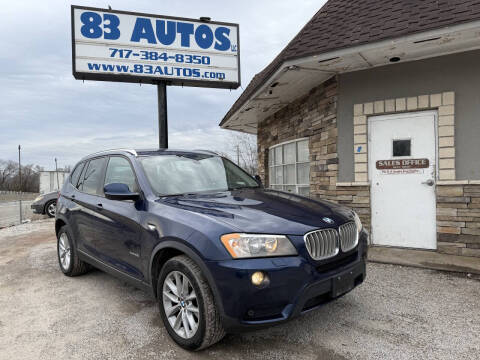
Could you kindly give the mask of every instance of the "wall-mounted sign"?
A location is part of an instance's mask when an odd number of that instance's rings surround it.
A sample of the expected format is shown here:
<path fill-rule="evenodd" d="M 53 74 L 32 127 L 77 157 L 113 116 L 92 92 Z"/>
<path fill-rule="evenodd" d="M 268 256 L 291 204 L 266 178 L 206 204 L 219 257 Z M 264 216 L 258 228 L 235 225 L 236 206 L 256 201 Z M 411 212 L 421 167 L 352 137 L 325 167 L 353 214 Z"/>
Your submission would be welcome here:
<path fill-rule="evenodd" d="M 154 83 L 165 81 L 171 85 L 212 87 L 236 89 L 240 84 L 240 71 L 239 28 L 238 24 L 215 22 L 138 13 L 76 6 L 72 6 L 72 40 L 73 74 L 76 79 Z"/>
<path fill-rule="evenodd" d="M 383 175 L 401 175 L 418 174 L 422 174 L 424 173 L 424 169 L 418 169 L 412 168 L 414 169 L 390 169 L 380 170 L 380 174 Z"/>
<path fill-rule="evenodd" d="M 421 159 L 406 159 L 384 160 L 378 160 L 376 163 L 376 169 L 381 170 L 387 170 L 400 169 L 404 170 L 409 169 L 421 169 L 429 167 L 429 159 L 425 158 Z"/>

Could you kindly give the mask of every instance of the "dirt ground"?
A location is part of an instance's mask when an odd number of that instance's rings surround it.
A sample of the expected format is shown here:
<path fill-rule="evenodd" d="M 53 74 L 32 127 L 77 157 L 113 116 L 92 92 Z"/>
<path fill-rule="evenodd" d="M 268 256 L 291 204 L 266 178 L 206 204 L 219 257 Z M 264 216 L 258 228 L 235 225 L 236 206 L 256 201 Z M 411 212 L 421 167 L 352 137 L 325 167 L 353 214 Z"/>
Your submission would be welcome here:
<path fill-rule="evenodd" d="M 176 346 L 168 336 L 161 322 L 156 303 L 146 294 L 100 271 L 94 271 L 77 278 L 67 278 L 59 271 L 56 255 L 56 245 L 52 220 L 44 220 L 0 230 L 0 359 L 230 359 L 460 359 L 480 359 L 480 281 L 461 275 L 391 265 L 369 264 L 366 283 L 349 294 L 285 325 L 240 335 L 229 335 L 218 344 L 200 353 L 189 353 Z"/>

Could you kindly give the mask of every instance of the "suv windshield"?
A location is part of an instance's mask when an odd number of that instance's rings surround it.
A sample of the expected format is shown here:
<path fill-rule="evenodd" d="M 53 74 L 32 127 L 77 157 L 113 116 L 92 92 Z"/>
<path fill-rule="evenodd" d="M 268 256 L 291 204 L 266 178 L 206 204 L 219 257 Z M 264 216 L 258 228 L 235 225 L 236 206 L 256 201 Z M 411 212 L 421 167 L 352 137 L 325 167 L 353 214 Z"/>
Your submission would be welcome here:
<path fill-rule="evenodd" d="M 215 191 L 223 191 L 244 188 L 254 188 L 259 186 L 255 180 L 243 170 L 228 160 L 218 156 L 198 154 L 183 154 L 181 155 L 164 155 L 141 157 L 140 160 L 146 175 L 155 193 L 160 196 L 177 195 L 182 194 Z"/>

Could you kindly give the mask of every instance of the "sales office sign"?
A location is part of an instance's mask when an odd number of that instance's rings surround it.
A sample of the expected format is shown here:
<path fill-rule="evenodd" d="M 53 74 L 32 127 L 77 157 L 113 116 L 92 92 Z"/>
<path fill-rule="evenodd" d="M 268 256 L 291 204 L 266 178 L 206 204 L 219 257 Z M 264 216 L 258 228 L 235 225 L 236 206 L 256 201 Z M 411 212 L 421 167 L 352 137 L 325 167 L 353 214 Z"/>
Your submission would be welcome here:
<path fill-rule="evenodd" d="M 423 173 L 423 169 L 429 168 L 430 163 L 428 158 L 422 158 L 420 159 L 407 159 L 385 160 L 380 160 L 376 161 L 376 169 L 381 171 L 381 174 L 386 175 L 411 174 L 416 174 Z"/>
<path fill-rule="evenodd" d="M 240 84 L 239 49 L 239 24 L 214 22 L 154 15 L 76 6 L 72 6 L 72 34 L 73 74 L 76 79 L 156 83 L 163 80 L 171 85 L 213 87 L 236 89 Z"/>

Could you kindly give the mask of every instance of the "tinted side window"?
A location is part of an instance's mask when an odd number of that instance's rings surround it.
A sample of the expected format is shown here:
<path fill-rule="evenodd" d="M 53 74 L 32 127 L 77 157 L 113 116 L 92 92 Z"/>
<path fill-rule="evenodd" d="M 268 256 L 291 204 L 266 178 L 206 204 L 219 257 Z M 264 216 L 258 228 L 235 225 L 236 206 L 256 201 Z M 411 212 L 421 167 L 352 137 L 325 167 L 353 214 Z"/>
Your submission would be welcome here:
<path fill-rule="evenodd" d="M 257 187 L 258 185 L 254 179 L 237 166 L 231 162 L 225 159 L 222 159 L 225 167 L 225 172 L 227 176 L 228 187 L 231 188 L 242 187 L 246 186 L 253 187 Z"/>
<path fill-rule="evenodd" d="M 84 166 L 84 165 L 83 161 L 82 163 L 79 163 L 72 173 L 70 177 L 70 180 L 71 184 L 75 187 L 77 187 L 78 182 L 79 178 Z"/>
<path fill-rule="evenodd" d="M 100 195 L 100 185 L 103 181 L 102 176 L 104 165 L 105 167 L 106 158 L 98 158 L 90 161 L 86 170 L 85 173 L 81 190 L 86 193 L 96 195 Z"/>
<path fill-rule="evenodd" d="M 85 162 L 82 170 L 78 181 L 77 184 L 77 189 L 82 190 L 83 186 L 84 178 L 85 173 L 88 167 L 88 162 Z"/>
<path fill-rule="evenodd" d="M 138 192 L 135 175 L 132 169 L 128 160 L 122 157 L 110 157 L 106 172 L 105 185 L 113 183 L 122 183 L 128 185 L 130 192 Z"/>

